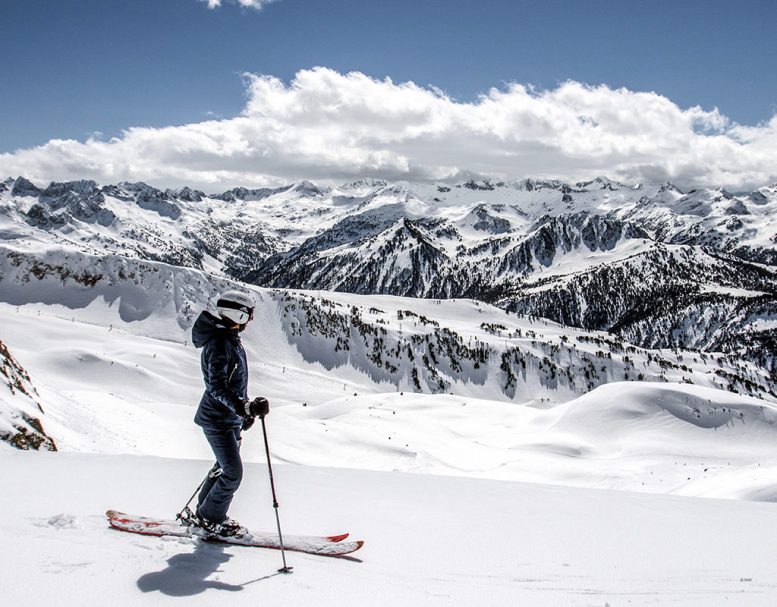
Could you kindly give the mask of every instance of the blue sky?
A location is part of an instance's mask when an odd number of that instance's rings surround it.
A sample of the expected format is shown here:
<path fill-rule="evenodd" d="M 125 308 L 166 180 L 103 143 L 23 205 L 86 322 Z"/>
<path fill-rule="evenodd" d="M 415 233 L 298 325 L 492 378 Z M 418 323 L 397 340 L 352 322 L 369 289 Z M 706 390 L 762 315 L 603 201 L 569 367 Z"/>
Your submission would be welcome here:
<path fill-rule="evenodd" d="M 777 45 L 777 2 L 766 0 L 603 1 L 509 0 L 276 0 L 259 11 L 226 1 L 214 10 L 199 0 L 5 0 L 0 5 L 0 62 L 3 84 L 0 94 L 0 153 L 41 145 L 54 138 L 85 140 L 94 132 L 108 139 L 128 128 L 194 124 L 212 118 L 232 118 L 242 113 L 251 94 L 241 73 L 275 76 L 287 85 L 302 71 L 321 65 L 342 75 L 355 70 L 378 80 L 388 77 L 395 83 L 411 81 L 430 90 L 434 86 L 459 103 L 477 101 L 479 95 L 512 82 L 552 90 L 567 80 L 635 91 L 654 91 L 683 110 L 698 105 L 708 112 L 716 107 L 731 121 L 748 126 L 766 122 L 777 113 Z"/>
<path fill-rule="evenodd" d="M 3 0 L 0 16 L 4 32 L 0 40 L 0 59 L 4 84 L 0 102 L 0 152 L 42 143 L 56 136 L 82 139 L 93 130 L 113 135 L 125 127 L 179 124 L 205 119 L 209 111 L 222 116 L 237 115 L 244 105 L 242 72 L 269 74 L 288 81 L 300 69 L 321 65 L 343 72 L 357 70 L 376 77 L 437 86 L 459 100 L 468 100 L 509 80 L 549 88 L 566 79 L 661 93 L 681 106 L 719 107 L 722 113 L 739 122 L 752 125 L 770 118 L 777 110 L 777 1 L 701 1 L 415 0 L 371 1 L 359 0 L 280 0 L 259 11 L 226 4 L 214 10 L 195 0 Z"/>

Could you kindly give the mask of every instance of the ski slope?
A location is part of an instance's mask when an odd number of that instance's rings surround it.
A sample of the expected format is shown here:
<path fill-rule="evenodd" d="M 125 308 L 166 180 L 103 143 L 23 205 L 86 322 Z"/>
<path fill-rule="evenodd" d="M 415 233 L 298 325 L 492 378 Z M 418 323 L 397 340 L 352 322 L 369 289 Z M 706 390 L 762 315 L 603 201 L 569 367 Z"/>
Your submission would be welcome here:
<path fill-rule="evenodd" d="M 777 515 L 773 504 L 703 499 L 426 475 L 280 465 L 274 468 L 279 493 L 281 522 L 285 533 L 350 532 L 367 543 L 352 559 L 332 559 L 288 552 L 293 575 L 276 574 L 282 560 L 278 551 L 209 545 L 190 540 L 141 537 L 109 529 L 102 511 L 114 505 L 135 512 L 165 515 L 180 507 L 208 465 L 203 461 L 121 455 L 21 453 L 5 449 L 0 454 L 4 474 L 0 505 L 0 537 L 6 549 L 0 552 L 0 581 L 5 605 L 103 605 L 107 601 L 128 607 L 167 604 L 302 607 L 313 605 L 430 606 L 470 605 L 595 606 L 657 605 L 771 607 L 777 595 L 776 565 Z M 265 467 L 258 463 L 247 466 L 245 480 L 232 509 L 235 517 L 256 529 L 275 528 Z M 271 441 L 281 434 L 271 425 Z"/>
<path fill-rule="evenodd" d="M 278 461 L 300 465 L 394 471 L 740 499 L 769 499 L 777 493 L 777 404 L 697 385 L 649 382 L 613 382 L 558 405 L 535 398 L 526 402 L 475 398 L 465 385 L 452 387 L 459 393 L 420 394 L 377 381 L 353 366 L 308 361 L 280 328 L 282 318 L 270 326 L 272 312 L 265 310 L 244 334 L 251 370 L 249 393 L 265 395 L 272 404 L 271 419 L 278 436 L 273 452 Z M 199 356 L 171 315 L 156 312 L 143 321 L 123 322 L 104 303 L 94 302 L 84 311 L 56 306 L 0 306 L 5 342 L 29 374 L 43 404 L 43 425 L 60 450 L 104 454 L 127 454 L 207 460 L 211 452 L 192 419 L 202 390 Z M 449 303 L 448 323 L 462 328 L 468 302 Z M 249 443 L 243 449 L 244 459 L 253 462 L 265 461 L 263 446 Z M 377 297 L 382 308 L 404 300 Z M 377 299 L 363 296 L 352 299 L 354 304 Z"/>
<path fill-rule="evenodd" d="M 109 529 L 103 513 L 108 507 L 148 516 L 171 516 L 181 507 L 210 466 L 212 455 L 192 418 L 202 390 L 198 352 L 187 342 L 186 315 L 214 286 L 171 275 L 170 284 L 147 275 L 143 290 L 116 283 L 81 290 L 52 276 L 35 284 L 38 291 L 8 281 L 5 296 L 22 298 L 19 305 L 0 303 L 3 342 L 27 373 L 45 412 L 40 416 L 59 453 L 18 452 L 0 441 L 0 541 L 0 583 L 5 603 L 35 605 L 101 605 L 107 598 L 121 605 L 193 604 L 338 605 L 625 605 L 772 606 L 777 600 L 775 537 L 777 526 L 777 404 L 705 386 L 705 363 L 685 360 L 698 383 L 612 381 L 581 396 L 544 391 L 527 400 L 511 399 L 489 385 L 452 384 L 452 393 L 415 393 L 375 379 L 352 358 L 340 365 L 331 348 L 311 353 L 292 338 L 295 319 L 266 290 L 258 290 L 258 319 L 244 334 L 251 365 L 250 392 L 265 394 L 274 406 L 267 420 L 285 533 L 296 534 L 349 533 L 367 543 L 351 560 L 289 555 L 293 576 L 274 575 L 281 562 L 278 552 L 208 545 L 189 540 L 136 537 Z M 482 332 L 481 322 L 506 322 L 513 329 L 545 331 L 536 343 L 559 343 L 567 330 L 554 324 L 531 322 L 470 301 L 440 302 L 332 294 L 333 305 L 364 307 L 364 316 L 396 332 L 400 308 L 443 320 L 456 331 L 498 344 L 512 337 Z M 230 514 L 253 529 L 272 531 L 275 523 L 260 432 L 251 429 L 242 445 L 247 473 Z M 404 334 L 423 329 L 411 316 L 402 321 Z M 582 341 L 576 351 L 603 347 Z"/>

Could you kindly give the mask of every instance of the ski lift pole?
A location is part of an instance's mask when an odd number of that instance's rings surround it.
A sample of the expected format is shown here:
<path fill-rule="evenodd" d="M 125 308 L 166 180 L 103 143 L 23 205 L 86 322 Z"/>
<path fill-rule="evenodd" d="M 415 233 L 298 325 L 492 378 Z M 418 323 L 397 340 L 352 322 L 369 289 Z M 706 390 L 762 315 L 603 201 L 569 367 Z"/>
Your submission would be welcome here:
<path fill-rule="evenodd" d="M 262 428 L 266 454 L 270 482 L 272 494 L 279 539 L 280 548 L 283 562 L 283 567 L 278 570 L 278 572 L 287 574 L 292 572 L 293 567 L 287 565 L 285 557 L 285 553 L 278 510 L 279 506 L 276 495 L 268 441 L 264 416 L 260 416 Z"/>

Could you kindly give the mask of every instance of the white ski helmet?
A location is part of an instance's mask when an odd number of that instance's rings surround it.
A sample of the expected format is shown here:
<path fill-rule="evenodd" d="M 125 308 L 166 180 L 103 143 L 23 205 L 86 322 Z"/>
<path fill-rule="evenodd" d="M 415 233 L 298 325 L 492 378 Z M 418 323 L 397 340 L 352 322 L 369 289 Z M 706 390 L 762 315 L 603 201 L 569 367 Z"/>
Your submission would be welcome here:
<path fill-rule="evenodd" d="M 235 290 L 230 290 L 221 294 L 217 300 L 216 307 L 222 318 L 228 319 L 237 324 L 244 325 L 253 317 L 253 311 L 255 304 L 254 300 L 249 294 Z"/>

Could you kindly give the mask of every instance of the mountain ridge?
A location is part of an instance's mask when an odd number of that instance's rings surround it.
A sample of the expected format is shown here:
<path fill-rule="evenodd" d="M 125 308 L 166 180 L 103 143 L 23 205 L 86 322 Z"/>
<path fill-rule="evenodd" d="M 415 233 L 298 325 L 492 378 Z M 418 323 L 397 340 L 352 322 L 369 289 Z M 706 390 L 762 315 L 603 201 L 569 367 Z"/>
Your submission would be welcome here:
<path fill-rule="evenodd" d="M 306 180 L 278 188 L 236 188 L 213 196 L 188 188 L 164 191 L 139 182 L 100 186 L 93 181 L 53 182 L 43 189 L 24 178 L 7 179 L 0 190 L 0 238 L 25 253 L 56 248 L 96 255 L 116 255 L 191 268 L 268 287 L 341 291 L 365 294 L 388 294 L 422 298 L 474 298 L 510 310 L 586 329 L 610 331 L 643 347 L 710 349 L 746 357 L 777 377 L 777 246 L 777 186 L 766 185 L 742 196 L 715 187 L 683 190 L 672 184 L 630 186 L 602 177 L 570 184 L 555 180 L 526 179 L 514 182 L 472 178 L 459 183 L 417 183 L 368 180 L 324 188 Z M 726 325 L 715 330 L 693 328 L 714 318 Z"/>

